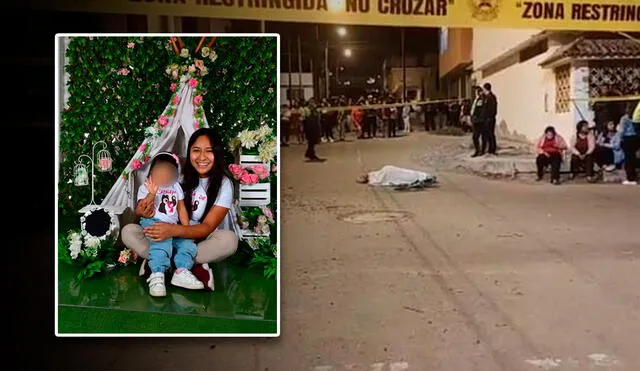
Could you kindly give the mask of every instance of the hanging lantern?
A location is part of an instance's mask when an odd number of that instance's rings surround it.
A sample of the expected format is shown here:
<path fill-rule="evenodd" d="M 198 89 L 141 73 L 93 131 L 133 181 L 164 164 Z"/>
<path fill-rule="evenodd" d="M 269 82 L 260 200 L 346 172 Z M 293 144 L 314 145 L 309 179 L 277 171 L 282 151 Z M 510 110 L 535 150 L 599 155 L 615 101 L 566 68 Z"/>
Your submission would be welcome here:
<path fill-rule="evenodd" d="M 77 186 L 85 186 L 89 184 L 89 179 L 87 167 L 83 164 L 83 163 L 79 162 L 75 165 L 74 170 L 74 185 Z"/>
<path fill-rule="evenodd" d="M 98 168 L 101 172 L 106 172 L 111 171 L 112 167 L 112 159 L 108 150 L 104 149 L 100 151 L 99 151 L 97 156 Z"/>

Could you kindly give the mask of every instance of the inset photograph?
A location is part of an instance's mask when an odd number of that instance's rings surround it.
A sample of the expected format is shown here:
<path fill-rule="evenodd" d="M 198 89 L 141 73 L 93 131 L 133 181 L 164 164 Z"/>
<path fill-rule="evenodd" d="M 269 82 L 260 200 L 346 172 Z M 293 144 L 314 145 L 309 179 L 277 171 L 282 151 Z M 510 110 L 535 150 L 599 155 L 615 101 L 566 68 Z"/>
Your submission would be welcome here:
<path fill-rule="evenodd" d="M 279 336 L 278 141 L 278 34 L 132 35 L 57 35 L 56 170 L 57 183 L 56 336 L 216 336 Z"/>

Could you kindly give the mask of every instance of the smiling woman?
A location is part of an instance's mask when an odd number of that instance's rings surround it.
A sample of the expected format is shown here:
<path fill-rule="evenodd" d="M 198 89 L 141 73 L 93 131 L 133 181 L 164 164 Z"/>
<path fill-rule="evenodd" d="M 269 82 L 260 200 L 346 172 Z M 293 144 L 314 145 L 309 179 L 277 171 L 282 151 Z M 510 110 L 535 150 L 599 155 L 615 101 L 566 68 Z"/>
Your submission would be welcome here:
<path fill-rule="evenodd" d="M 145 259 L 149 257 L 150 240 L 157 242 L 177 238 L 199 241 L 195 258 L 196 265 L 192 268 L 193 273 L 198 279 L 206 284 L 206 288 L 214 290 L 213 275 L 208 263 L 220 261 L 233 254 L 237 248 L 238 238 L 233 231 L 230 211 L 233 200 L 233 187 L 231 181 L 225 176 L 224 147 L 214 129 L 204 128 L 198 130 L 190 137 L 188 145 L 188 158 L 183 169 L 184 180 L 181 186 L 184 193 L 184 201 L 189 218 L 189 225 L 156 222 L 143 228 L 136 224 L 129 224 L 122 229 L 122 239 L 126 246 L 130 248 Z M 136 209 L 136 215 L 149 219 L 156 211 L 140 201 Z M 144 264 L 141 273 L 145 275 L 150 273 Z"/>

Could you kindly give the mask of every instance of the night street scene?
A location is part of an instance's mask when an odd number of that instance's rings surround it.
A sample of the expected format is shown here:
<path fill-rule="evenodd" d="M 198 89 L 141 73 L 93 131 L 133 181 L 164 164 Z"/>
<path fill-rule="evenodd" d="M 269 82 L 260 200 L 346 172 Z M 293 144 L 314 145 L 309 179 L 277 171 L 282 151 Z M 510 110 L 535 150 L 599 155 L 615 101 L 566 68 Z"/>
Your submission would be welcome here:
<path fill-rule="evenodd" d="M 640 186 L 640 32 L 571 31 L 519 28 L 410 27 L 240 20 L 169 16 L 38 11 L 31 13 L 24 40 L 51 32 L 280 33 L 279 109 L 280 243 L 280 337 L 269 339 L 146 339 L 133 341 L 67 342 L 56 345 L 55 364 L 62 369 L 82 369 L 231 370 L 389 371 L 452 370 L 640 370 L 640 295 L 636 285 L 640 280 Z M 26 111 L 32 101 L 50 101 L 51 85 L 35 81 L 52 81 L 51 43 L 34 47 L 19 43 L 12 66 L 32 69 L 28 98 L 14 103 Z M 210 326 L 274 320 L 275 313 L 252 286 L 239 294 L 220 272 L 216 278 L 216 291 L 228 303 L 243 302 L 250 314 L 225 309 Z M 29 117 L 33 130 L 48 131 L 51 111 Z M 158 318 L 173 326 L 192 317 L 169 309 Z M 232 263 L 223 261 L 213 266 L 214 271 L 238 272 Z M 178 303 L 182 307 L 216 305 L 214 301 Z M 128 312 L 105 302 L 99 310 Z M 50 326 L 49 318 L 41 320 L 42 329 Z M 108 290 L 111 283 L 94 286 Z"/>

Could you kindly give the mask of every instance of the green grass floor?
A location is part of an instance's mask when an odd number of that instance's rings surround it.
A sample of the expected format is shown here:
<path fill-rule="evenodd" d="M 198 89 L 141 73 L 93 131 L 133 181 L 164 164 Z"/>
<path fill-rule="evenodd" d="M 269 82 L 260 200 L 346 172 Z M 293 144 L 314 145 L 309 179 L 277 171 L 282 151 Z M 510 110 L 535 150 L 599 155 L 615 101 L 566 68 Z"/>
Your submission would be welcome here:
<path fill-rule="evenodd" d="M 58 333 L 63 334 L 90 334 L 159 333 L 167 334 L 198 333 L 248 333 L 275 334 L 277 330 L 277 281 L 270 279 L 265 279 L 257 272 L 227 263 L 214 265 L 215 291 L 195 291 L 174 287 L 168 283 L 171 276 L 167 276 L 167 298 L 151 298 L 146 283 L 138 274 L 139 266 L 122 267 L 103 275 L 82 281 L 77 279 L 78 268 L 59 262 L 58 271 Z M 60 234 L 64 233 L 73 226 L 73 220 L 60 220 Z"/>

